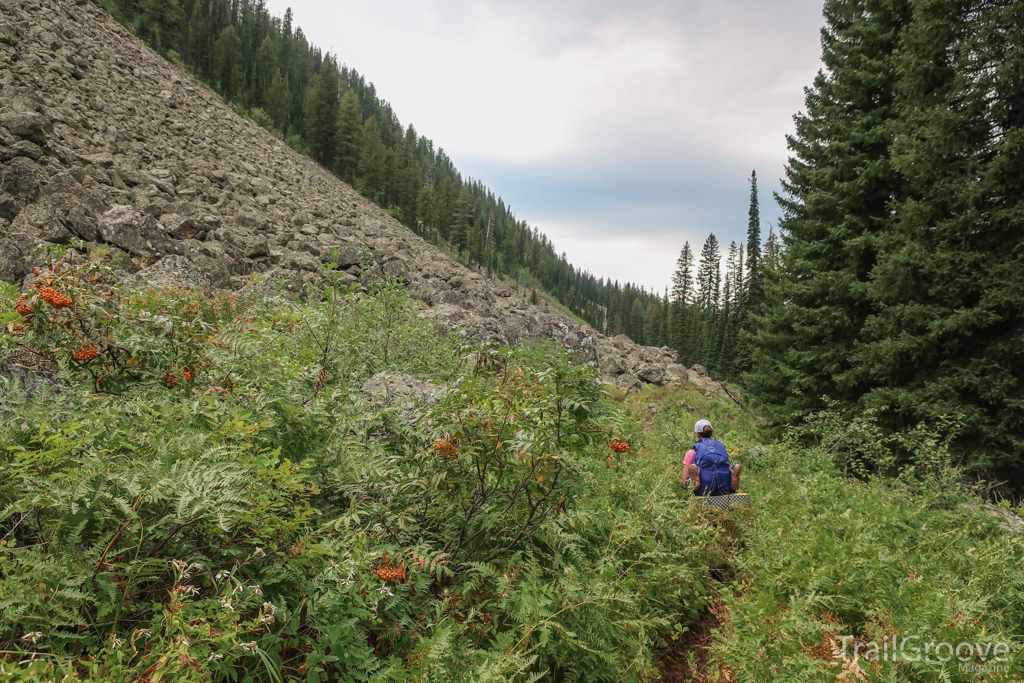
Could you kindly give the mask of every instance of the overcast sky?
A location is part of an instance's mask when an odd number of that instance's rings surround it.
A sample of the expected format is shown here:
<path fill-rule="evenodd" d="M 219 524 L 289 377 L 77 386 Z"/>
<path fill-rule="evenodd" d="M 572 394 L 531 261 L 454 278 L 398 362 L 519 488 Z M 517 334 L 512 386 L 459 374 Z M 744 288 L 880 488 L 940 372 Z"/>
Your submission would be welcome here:
<path fill-rule="evenodd" d="M 520 0 L 511 3 L 494 0 L 267 0 L 271 13 L 280 16 L 289 5 L 309 40 L 363 74 L 393 106 L 399 118 L 446 150 L 464 176 L 480 179 L 511 206 L 517 215 L 548 235 L 573 264 L 600 276 L 662 290 L 669 282 L 676 257 L 687 239 L 697 252 L 710 231 L 724 244 L 745 239 L 750 170 L 758 170 L 764 234 L 779 212 L 772 198 L 787 157 L 785 135 L 793 130 L 792 115 L 803 108 L 803 91 L 819 68 L 821 0 Z"/>

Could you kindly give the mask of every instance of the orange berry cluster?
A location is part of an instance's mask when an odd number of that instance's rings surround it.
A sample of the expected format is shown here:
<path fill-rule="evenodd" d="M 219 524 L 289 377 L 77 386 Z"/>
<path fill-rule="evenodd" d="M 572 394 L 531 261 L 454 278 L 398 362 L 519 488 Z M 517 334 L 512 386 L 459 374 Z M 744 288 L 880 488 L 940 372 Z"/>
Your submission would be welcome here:
<path fill-rule="evenodd" d="M 50 286 L 44 286 L 39 288 L 39 297 L 55 308 L 60 309 L 69 307 L 74 303 L 73 300 L 61 294 Z"/>
<path fill-rule="evenodd" d="M 99 355 L 98 348 L 97 346 L 88 347 L 84 346 L 80 349 L 72 352 L 72 358 L 77 361 L 86 362 L 95 358 Z"/>
<path fill-rule="evenodd" d="M 630 446 L 628 442 L 622 441 L 618 439 L 615 439 L 607 445 L 614 451 L 620 454 L 626 453 L 630 450 Z"/>
<path fill-rule="evenodd" d="M 391 559 L 385 554 L 382 558 L 381 562 L 374 571 L 377 576 L 384 581 L 404 581 L 407 574 L 407 569 L 404 561 L 397 566 L 391 566 Z"/>
<path fill-rule="evenodd" d="M 24 297 L 19 297 L 15 305 L 15 309 L 18 314 L 24 317 L 31 315 L 34 311 L 34 308 L 29 304 L 27 302 Z"/>
<path fill-rule="evenodd" d="M 165 382 L 167 386 L 172 388 L 178 385 L 179 381 L 178 375 L 172 370 L 165 373 Z M 180 371 L 185 382 L 191 382 L 195 377 L 198 371 L 190 368 L 182 368 Z"/>
<path fill-rule="evenodd" d="M 439 439 L 434 443 L 433 448 L 434 451 L 443 457 L 448 458 L 456 457 L 459 452 L 457 445 L 453 440 L 447 439 Z"/>

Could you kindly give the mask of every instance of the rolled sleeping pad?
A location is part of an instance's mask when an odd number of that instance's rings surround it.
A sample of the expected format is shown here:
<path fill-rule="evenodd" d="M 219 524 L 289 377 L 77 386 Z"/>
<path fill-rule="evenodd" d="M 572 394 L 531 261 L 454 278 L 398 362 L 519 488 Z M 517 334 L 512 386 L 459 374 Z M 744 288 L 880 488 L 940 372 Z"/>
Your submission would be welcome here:
<path fill-rule="evenodd" d="M 750 494 L 746 493 L 733 493 L 729 494 L 706 496 L 696 496 L 697 499 L 703 501 L 705 505 L 711 506 L 721 509 L 728 509 L 734 507 L 741 506 L 750 507 Z"/>

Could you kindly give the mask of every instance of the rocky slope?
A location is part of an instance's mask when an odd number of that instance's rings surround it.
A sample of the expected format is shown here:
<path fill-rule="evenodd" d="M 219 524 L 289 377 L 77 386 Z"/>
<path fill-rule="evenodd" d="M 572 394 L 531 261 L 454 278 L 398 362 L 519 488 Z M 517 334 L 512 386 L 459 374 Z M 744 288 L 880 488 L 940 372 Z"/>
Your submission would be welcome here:
<path fill-rule="evenodd" d="M 646 383 L 687 382 L 688 369 L 674 364 L 674 352 L 635 345 L 624 337 L 608 339 L 554 309 L 533 306 L 506 283 L 487 279 L 431 246 L 331 174 L 234 111 L 188 73 L 160 58 L 95 5 L 79 0 L 0 0 L 0 279 L 18 284 L 41 259 L 40 247 L 80 240 L 107 243 L 134 284 L 238 287 L 260 272 L 298 285 L 310 279 L 328 260 L 337 264 L 352 280 L 400 275 L 441 325 L 465 335 L 514 343 L 525 337 L 549 337 L 599 362 L 607 380 L 631 391 Z"/>

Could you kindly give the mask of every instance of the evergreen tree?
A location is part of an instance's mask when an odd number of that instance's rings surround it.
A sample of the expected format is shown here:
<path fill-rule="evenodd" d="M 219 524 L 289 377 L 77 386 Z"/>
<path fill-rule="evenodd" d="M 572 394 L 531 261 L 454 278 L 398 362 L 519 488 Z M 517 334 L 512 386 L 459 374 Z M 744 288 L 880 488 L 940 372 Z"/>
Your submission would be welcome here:
<path fill-rule="evenodd" d="M 763 298 L 763 285 L 760 266 L 761 254 L 760 246 L 761 242 L 760 217 L 756 171 L 752 171 L 750 179 L 751 188 L 748 215 L 748 220 L 746 262 L 746 270 L 745 299 L 744 306 L 753 310 L 758 309 Z"/>
<path fill-rule="evenodd" d="M 853 355 L 859 386 L 869 387 L 860 404 L 880 411 L 894 429 L 961 415 L 967 428 L 959 443 L 974 471 L 1024 488 L 1024 2 L 919 0 L 900 49 L 898 101 L 900 116 L 893 144 L 893 164 L 907 181 L 907 192 L 895 210 L 895 226 L 879 240 L 879 257 L 868 288 L 873 303 L 862 342 Z"/>
<path fill-rule="evenodd" d="M 229 100 L 235 99 L 240 92 L 244 84 L 244 76 L 242 70 L 242 45 L 234 26 L 229 25 L 222 30 L 213 47 L 214 57 L 214 77 L 219 88 L 224 97 Z"/>
<path fill-rule="evenodd" d="M 349 89 L 342 95 L 338 112 L 336 139 L 336 153 L 335 168 L 342 178 L 352 183 L 358 170 L 363 144 L 363 122 L 358 99 L 354 90 Z"/>
<path fill-rule="evenodd" d="M 781 261 L 783 250 L 783 245 L 774 229 L 774 226 L 770 226 L 769 235 L 762 248 L 762 255 L 760 261 L 760 267 L 763 279 L 765 273 L 771 273 L 777 271 L 781 266 Z"/>
<path fill-rule="evenodd" d="M 170 50 L 177 50 L 181 33 L 181 23 L 185 16 L 178 0 L 139 0 L 138 7 L 140 11 L 140 30 L 149 34 L 149 38 L 158 52 L 165 53 Z"/>
<path fill-rule="evenodd" d="M 451 219 L 449 226 L 449 239 L 456 251 L 469 249 L 470 245 L 468 240 L 472 217 L 470 196 L 468 186 L 462 185 L 452 206 Z M 547 284 L 544 274 L 544 268 L 538 268 L 541 282 Z"/>
<path fill-rule="evenodd" d="M 693 349 L 689 341 L 691 334 L 689 327 L 690 317 L 690 307 L 693 302 L 693 271 L 694 257 L 690 246 L 687 240 L 676 262 L 677 268 L 673 275 L 671 292 L 672 306 L 670 344 L 679 354 L 680 362 L 688 364 L 693 360 Z"/>
<path fill-rule="evenodd" d="M 277 49 L 273 40 L 268 35 L 263 40 L 257 52 L 252 74 L 249 101 L 252 106 L 262 107 L 266 110 L 266 100 L 277 70 Z"/>
<path fill-rule="evenodd" d="M 629 337 L 639 344 L 645 344 L 646 342 L 644 331 L 645 313 L 644 307 L 639 298 L 634 299 L 631 308 Z"/>
<path fill-rule="evenodd" d="M 759 332 L 752 340 L 754 369 L 747 379 L 748 389 L 770 418 L 783 423 L 807 410 L 822 408 L 824 395 L 852 404 L 864 390 L 851 373 L 855 366 L 853 354 L 865 321 L 873 309 L 869 278 L 876 259 L 876 237 L 891 224 L 891 201 L 903 195 L 903 184 L 890 163 L 889 146 L 893 131 L 896 66 L 894 54 L 909 13 L 909 0 L 828 0 L 825 5 L 826 26 L 822 32 L 824 70 L 806 92 L 806 113 L 796 116 L 796 134 L 787 140 L 794 155 L 787 166 L 781 201 L 786 247 L 782 272 L 765 283 L 766 304 L 754 322 Z"/>
<path fill-rule="evenodd" d="M 433 187 L 428 184 L 424 184 L 421 188 L 418 194 L 416 204 L 417 228 L 421 233 L 429 226 L 436 225 L 436 217 L 434 208 Z"/>
<path fill-rule="evenodd" d="M 717 237 L 713 233 L 708 236 L 702 249 L 697 271 L 697 312 L 699 329 L 698 346 L 701 360 L 709 367 L 717 370 L 719 366 L 720 339 L 719 334 L 719 310 L 721 291 L 721 259 Z"/>
<path fill-rule="evenodd" d="M 264 108 L 270 116 L 277 128 L 283 132 L 287 129 L 291 106 L 291 99 L 290 88 L 286 77 L 282 75 L 281 69 L 276 69 L 270 87 L 264 99 Z"/>
<path fill-rule="evenodd" d="M 304 106 L 305 140 L 313 157 L 321 163 L 329 163 L 334 157 L 334 141 L 338 115 L 338 74 L 332 59 L 328 58 L 323 63 L 320 73 L 314 74 L 307 85 Z"/>
<path fill-rule="evenodd" d="M 697 293 L 697 306 L 704 311 L 716 311 L 720 302 L 721 284 L 721 260 L 718 241 L 712 232 L 706 239 L 701 254 L 696 277 Z"/>
<path fill-rule="evenodd" d="M 399 138 L 395 152 L 396 166 L 394 194 L 394 204 L 398 207 L 401 220 L 407 226 L 414 227 L 416 219 L 416 203 L 422 181 L 422 171 L 414 156 L 414 152 L 417 140 L 414 128 L 410 125 L 405 136 Z M 486 213 L 488 223 L 493 225 L 494 219 L 494 212 L 488 208 L 486 212 L 481 211 L 481 216 Z M 481 233 L 481 245 L 486 241 L 487 227 L 483 226 L 479 229 Z M 490 250 L 494 249 L 493 230 L 491 230 L 492 241 L 484 246 Z"/>
<path fill-rule="evenodd" d="M 745 300 L 743 288 L 744 278 L 744 253 L 743 246 L 731 241 L 726 262 L 726 273 L 723 291 L 718 333 L 719 345 L 718 356 L 720 360 L 719 371 L 727 375 L 732 375 L 736 370 L 739 330 L 742 313 L 741 308 Z"/>
<path fill-rule="evenodd" d="M 361 189 L 365 195 L 376 201 L 380 199 L 384 193 L 387 179 L 387 162 L 385 154 L 385 148 L 381 141 L 380 130 L 376 118 L 372 116 L 364 122 L 362 137 L 363 145 L 359 165 L 359 174 Z"/>

